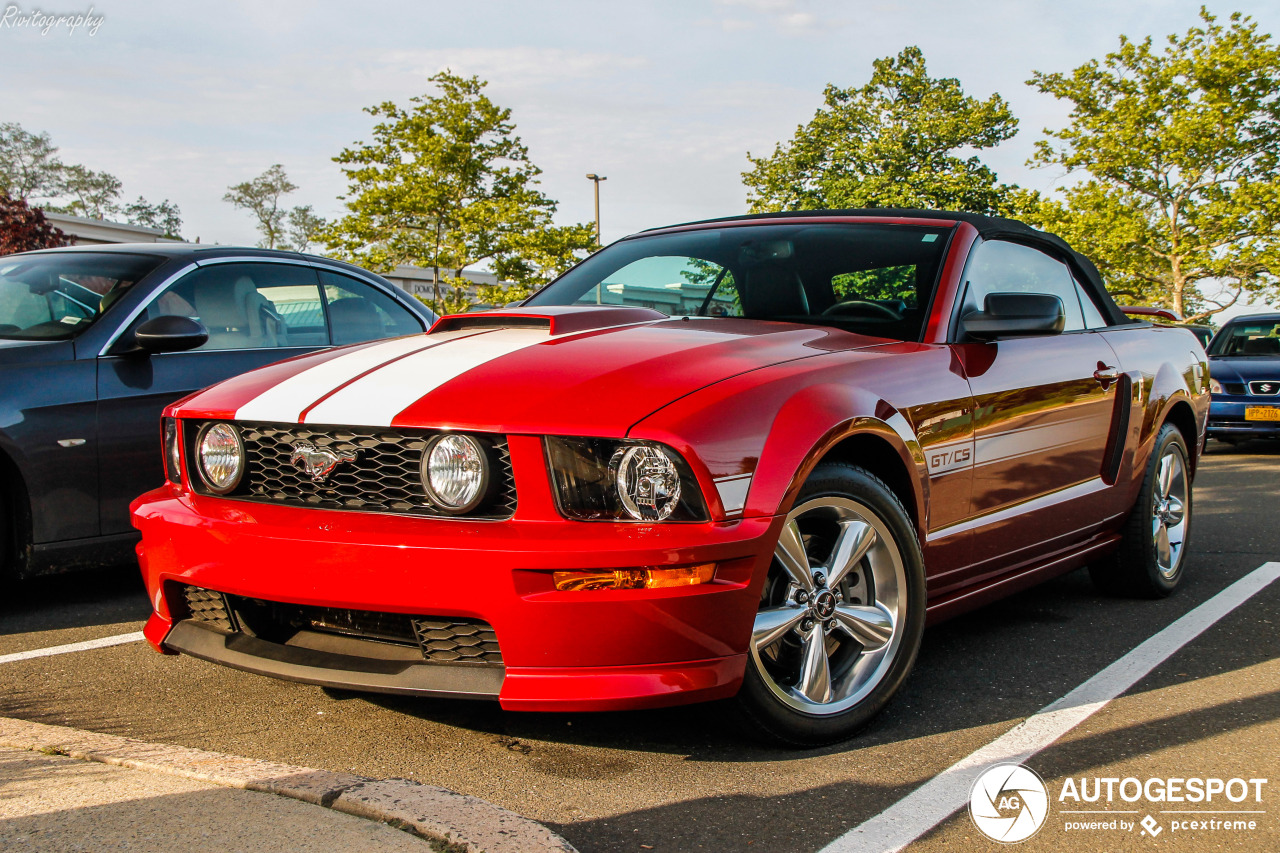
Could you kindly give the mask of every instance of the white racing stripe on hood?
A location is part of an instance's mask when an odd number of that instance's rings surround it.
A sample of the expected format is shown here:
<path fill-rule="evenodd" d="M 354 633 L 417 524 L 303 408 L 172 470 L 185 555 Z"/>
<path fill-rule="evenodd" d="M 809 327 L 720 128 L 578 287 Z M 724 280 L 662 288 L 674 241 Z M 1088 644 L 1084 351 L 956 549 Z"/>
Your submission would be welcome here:
<path fill-rule="evenodd" d="M 402 359 L 369 374 L 320 403 L 306 415 L 305 422 L 347 425 L 389 426 L 395 416 L 432 391 L 461 375 L 488 362 L 550 339 L 548 330 L 503 329 L 466 338 L 442 347 L 429 349 Z"/>
<path fill-rule="evenodd" d="M 391 360 L 467 332 L 453 332 L 429 336 L 415 335 L 363 348 L 351 353 L 333 358 L 295 374 L 257 396 L 239 408 L 234 416 L 238 420 L 296 423 L 302 412 L 325 394 L 360 375 Z"/>

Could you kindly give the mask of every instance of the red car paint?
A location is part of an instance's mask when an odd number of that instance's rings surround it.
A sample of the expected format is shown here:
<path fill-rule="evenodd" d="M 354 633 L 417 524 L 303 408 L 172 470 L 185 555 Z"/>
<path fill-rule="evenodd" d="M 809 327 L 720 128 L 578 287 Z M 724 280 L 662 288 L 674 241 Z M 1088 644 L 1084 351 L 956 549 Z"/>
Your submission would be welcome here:
<path fill-rule="evenodd" d="M 600 710 L 648 707 L 732 696 L 742 681 L 749 633 L 783 519 L 809 471 L 831 453 L 867 466 L 896 488 L 915 523 L 927 566 L 929 619 L 942 618 L 1075 568 L 1115 544 L 1160 425 L 1170 420 L 1185 431 L 1194 462 L 1203 443 L 1209 374 L 1189 332 L 1141 325 L 991 343 L 951 342 L 967 257 L 980 238 L 972 224 L 931 219 L 830 216 L 795 221 L 945 225 L 954 228 L 919 342 L 896 342 L 824 326 L 742 319 L 670 318 L 641 308 L 531 307 L 444 319 L 426 337 L 310 355 L 232 379 L 171 407 L 165 415 L 188 423 L 213 419 L 439 430 L 507 436 L 518 504 L 509 520 L 438 518 L 277 505 L 198 494 L 187 477 L 144 495 L 133 504 L 142 568 L 154 609 L 144 633 L 158 651 L 172 651 L 174 626 L 188 616 L 177 583 L 251 600 L 360 611 L 484 620 L 496 634 L 504 666 L 497 698 L 506 709 Z M 707 506 L 709 521 L 675 523 L 577 522 L 564 519 L 553 493 L 543 436 L 594 436 L 660 441 L 686 459 Z M 678 566 L 716 562 L 715 581 L 688 588 L 557 592 L 552 571 Z M 231 665 L 302 681 L 344 683 L 328 672 L 253 663 L 267 646 L 236 654 L 228 638 L 226 653 L 191 652 Z M 740 505 L 725 505 L 734 482 L 750 484 Z M 1097 380 L 1094 371 L 1118 364 L 1122 380 Z M 399 692 L 475 694 L 486 691 L 422 689 Z M 375 680 L 358 683 L 364 689 L 400 690 Z"/>

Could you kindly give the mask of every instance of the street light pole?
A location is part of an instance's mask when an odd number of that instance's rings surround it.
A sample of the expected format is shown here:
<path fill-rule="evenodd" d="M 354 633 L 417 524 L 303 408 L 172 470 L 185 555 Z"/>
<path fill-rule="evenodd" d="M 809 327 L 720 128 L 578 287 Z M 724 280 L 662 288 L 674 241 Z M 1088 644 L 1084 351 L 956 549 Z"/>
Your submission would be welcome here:
<path fill-rule="evenodd" d="M 597 247 L 601 242 L 600 219 L 600 182 L 608 179 L 591 172 L 585 176 L 594 183 L 595 213 L 595 236 Z M 603 283 L 598 283 L 596 287 L 597 304 L 602 304 L 602 291 Z"/>
<path fill-rule="evenodd" d="M 600 183 L 608 178 L 592 173 L 585 176 L 594 183 L 595 207 L 595 219 L 596 233 L 595 233 L 597 245 L 601 243 L 600 220 Z"/>

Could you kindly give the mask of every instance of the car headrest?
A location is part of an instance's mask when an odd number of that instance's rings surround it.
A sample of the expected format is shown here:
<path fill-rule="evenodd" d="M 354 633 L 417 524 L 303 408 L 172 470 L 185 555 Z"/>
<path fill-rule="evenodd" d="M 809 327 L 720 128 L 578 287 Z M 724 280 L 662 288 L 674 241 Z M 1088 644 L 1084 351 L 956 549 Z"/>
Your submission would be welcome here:
<path fill-rule="evenodd" d="M 249 324 L 248 309 L 250 298 L 256 291 L 253 280 L 243 275 L 233 280 L 220 276 L 207 278 L 199 282 L 194 293 L 196 311 L 207 327 L 233 330 L 246 330 Z"/>

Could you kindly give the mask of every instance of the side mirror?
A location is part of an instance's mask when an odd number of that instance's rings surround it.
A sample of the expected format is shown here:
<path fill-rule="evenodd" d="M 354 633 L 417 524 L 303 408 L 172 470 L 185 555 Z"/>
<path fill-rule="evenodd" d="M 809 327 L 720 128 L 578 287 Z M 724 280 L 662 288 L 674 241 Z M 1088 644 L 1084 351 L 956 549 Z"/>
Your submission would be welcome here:
<path fill-rule="evenodd" d="M 961 320 L 961 329 L 968 336 L 981 340 L 990 340 L 1002 337 L 1061 334 L 1065 325 L 1065 311 L 1060 298 L 1051 294 L 1013 293 L 989 293 L 985 298 L 984 311 L 968 313 Z"/>
<path fill-rule="evenodd" d="M 163 315 L 146 321 L 137 327 L 134 333 L 134 340 L 139 350 L 148 353 L 178 352 L 194 349 L 206 343 L 208 339 L 208 331 L 201 323 L 188 317 L 177 315 Z"/>

